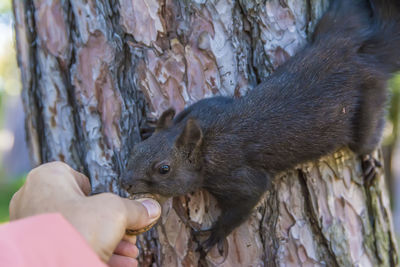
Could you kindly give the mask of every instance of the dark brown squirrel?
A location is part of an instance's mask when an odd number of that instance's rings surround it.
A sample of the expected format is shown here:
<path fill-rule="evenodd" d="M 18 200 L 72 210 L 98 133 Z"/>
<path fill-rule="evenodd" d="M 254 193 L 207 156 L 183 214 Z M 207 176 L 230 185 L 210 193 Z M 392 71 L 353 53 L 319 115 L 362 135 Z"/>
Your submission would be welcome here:
<path fill-rule="evenodd" d="M 362 156 L 373 151 L 379 143 L 383 126 L 387 94 L 386 83 L 393 73 L 400 69 L 400 8 L 397 0 L 339 0 L 332 3 L 329 9 L 319 22 L 309 43 L 305 48 L 282 65 L 265 81 L 252 90 L 244 97 L 236 99 L 221 96 L 204 99 L 188 107 L 176 116 L 171 108 L 162 114 L 153 135 L 133 148 L 127 168 L 121 178 L 121 184 L 131 193 L 154 193 L 169 197 L 182 195 L 201 189 L 206 189 L 215 197 L 221 210 L 221 214 L 213 226 L 209 238 L 202 245 L 206 251 L 223 239 L 235 228 L 245 221 L 264 192 L 268 189 L 275 174 L 293 167 L 297 164 L 316 159 L 343 146 L 348 146 L 356 153 Z"/>

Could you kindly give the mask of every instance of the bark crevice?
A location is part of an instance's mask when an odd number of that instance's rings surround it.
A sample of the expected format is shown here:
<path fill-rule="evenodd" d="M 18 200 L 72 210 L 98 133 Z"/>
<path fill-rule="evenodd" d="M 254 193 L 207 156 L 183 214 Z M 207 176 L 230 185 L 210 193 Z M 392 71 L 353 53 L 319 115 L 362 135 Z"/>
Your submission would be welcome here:
<path fill-rule="evenodd" d="M 75 21 L 75 17 L 73 12 L 71 3 L 67 1 L 66 6 L 67 18 L 67 22 L 69 26 L 69 46 L 70 50 L 69 57 L 67 61 L 67 66 L 64 66 L 64 62 L 62 62 L 58 57 L 58 62 L 60 67 L 63 72 L 64 77 L 64 81 L 66 85 L 67 101 L 70 106 L 71 106 L 73 122 L 75 137 L 76 135 L 75 142 L 70 145 L 74 147 L 70 149 L 76 162 L 76 164 L 81 172 L 88 176 L 89 172 L 85 159 L 86 156 L 84 142 L 84 137 L 81 120 L 79 116 L 79 109 L 77 105 L 77 101 L 74 86 L 71 79 L 71 70 L 74 64 L 76 64 L 76 55 L 77 57 L 76 48 L 74 45 L 74 38 L 79 38 L 79 33 L 76 29 Z"/>
<path fill-rule="evenodd" d="M 34 17 L 35 9 L 33 1 L 28 0 L 24 4 L 25 9 L 26 7 L 27 25 L 29 30 L 28 35 L 28 42 L 30 43 L 29 52 L 29 57 L 30 63 L 29 67 L 32 74 L 31 76 L 28 93 L 31 97 L 28 101 L 27 105 L 31 105 L 26 113 L 31 114 L 32 124 L 35 129 L 27 129 L 31 130 L 36 131 L 37 136 L 37 140 L 33 140 L 40 149 L 39 159 L 36 159 L 42 162 L 47 162 L 46 151 L 45 139 L 46 135 L 45 132 L 42 132 L 44 129 L 43 115 L 40 94 L 38 90 L 38 82 L 40 75 L 40 71 L 38 67 L 37 50 L 37 43 L 36 22 Z M 27 140 L 28 144 L 31 140 Z M 34 164 L 38 164 L 38 162 Z"/>
<path fill-rule="evenodd" d="M 336 259 L 335 255 L 332 251 L 328 241 L 321 230 L 319 220 L 317 216 L 314 211 L 311 199 L 310 198 L 310 192 L 308 188 L 307 181 L 307 175 L 300 169 L 298 169 L 298 178 L 303 192 L 305 207 L 304 205 L 304 209 L 307 215 L 307 219 L 309 220 L 309 224 L 318 243 L 318 244 L 322 246 L 322 250 L 326 253 L 322 253 L 323 258 L 327 265 L 328 266 L 336 267 L 340 266 Z"/>

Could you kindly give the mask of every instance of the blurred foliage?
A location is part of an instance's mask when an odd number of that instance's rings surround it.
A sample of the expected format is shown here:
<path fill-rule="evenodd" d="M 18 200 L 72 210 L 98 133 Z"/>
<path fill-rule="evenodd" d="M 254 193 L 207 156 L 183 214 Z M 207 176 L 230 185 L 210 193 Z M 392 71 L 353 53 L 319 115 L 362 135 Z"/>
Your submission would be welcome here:
<path fill-rule="evenodd" d="M 395 144 L 398 138 L 399 127 L 400 117 L 400 73 L 394 77 L 394 78 L 390 80 L 389 84 L 391 95 L 390 106 L 388 112 L 387 129 L 385 135 L 384 145 Z"/>
<path fill-rule="evenodd" d="M 13 97 L 19 96 L 21 90 L 20 75 L 17 64 L 15 46 L 12 23 L 11 0 L 0 0 L 0 79 L 0 130 L 2 130 L 4 126 L 5 110 L 5 103 Z M 8 220 L 8 208 L 9 202 L 12 196 L 19 188 L 23 183 L 25 177 L 8 177 L 3 169 L 7 166 L 0 166 L 0 223 Z M 0 154 L 0 160 L 2 157 L 1 152 Z"/>
<path fill-rule="evenodd" d="M 5 13 L 10 11 L 11 9 L 11 4 L 12 6 L 11 0 L 0 0 L 0 13 Z"/>
<path fill-rule="evenodd" d="M 0 52 L 0 89 L 2 92 L 2 94 L 13 96 L 19 95 L 21 90 L 20 73 L 17 64 L 16 57 L 16 53 L 13 41 L 13 37 L 11 34 L 11 40 L 4 41 L 1 49 L 4 52 Z"/>
<path fill-rule="evenodd" d="M 4 107 L 8 97 L 14 97 L 19 95 L 21 90 L 20 73 L 17 64 L 16 58 L 16 54 L 13 30 L 12 23 L 11 0 L 0 0 L 0 70 L 0 127 L 3 127 L 4 117 Z"/>
<path fill-rule="evenodd" d="M 3 184 L 0 184 L 0 223 L 5 222 L 9 220 L 9 214 L 8 209 L 9 203 L 14 193 L 23 185 L 25 178 L 25 176 L 13 180 Z"/>
<path fill-rule="evenodd" d="M 19 97 L 21 89 L 20 73 L 17 65 L 15 43 L 15 37 L 13 33 L 13 23 L 12 25 L 13 18 L 11 10 L 11 0 L 0 0 L 0 71 L 0 132 L 4 127 L 5 112 L 6 102 L 10 103 L 11 98 Z M 0 181 L 4 179 L 4 175 L 0 175 Z"/>
<path fill-rule="evenodd" d="M 395 179 L 398 179 L 396 175 L 393 171 L 394 169 L 393 167 L 397 165 L 394 159 L 398 150 L 396 146 L 398 142 L 399 129 L 400 115 L 400 73 L 390 80 L 388 84 L 390 91 L 390 101 L 388 104 L 387 118 L 385 127 L 383 135 L 382 150 L 384 162 L 384 167 L 385 177 L 390 199 L 390 203 L 395 213 L 396 211 L 395 207 L 400 204 L 400 198 L 396 194 L 398 185 L 400 186 L 399 182 Z M 400 229 L 396 227 L 397 231 Z"/>

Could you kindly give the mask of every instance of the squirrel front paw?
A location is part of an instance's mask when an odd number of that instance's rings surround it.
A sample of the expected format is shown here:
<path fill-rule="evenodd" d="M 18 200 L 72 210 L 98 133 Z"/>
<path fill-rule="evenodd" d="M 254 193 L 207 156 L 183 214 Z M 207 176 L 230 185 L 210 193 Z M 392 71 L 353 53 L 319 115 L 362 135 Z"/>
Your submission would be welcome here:
<path fill-rule="evenodd" d="M 196 240 L 201 240 L 204 235 L 209 235 L 209 236 L 205 241 L 201 242 L 200 242 L 199 246 L 196 250 L 207 254 L 216 244 L 219 254 L 222 255 L 224 254 L 224 245 L 225 237 L 224 233 L 216 228 L 209 228 L 211 229 L 199 230 L 195 230 L 193 231 L 194 235 L 196 238 Z"/>
<path fill-rule="evenodd" d="M 378 160 L 371 155 L 373 154 L 366 154 L 361 157 L 362 163 L 361 161 L 362 171 L 363 169 L 364 180 L 366 184 L 370 184 L 373 181 L 377 174 L 377 168 L 381 168 L 382 167 L 382 163 Z"/>

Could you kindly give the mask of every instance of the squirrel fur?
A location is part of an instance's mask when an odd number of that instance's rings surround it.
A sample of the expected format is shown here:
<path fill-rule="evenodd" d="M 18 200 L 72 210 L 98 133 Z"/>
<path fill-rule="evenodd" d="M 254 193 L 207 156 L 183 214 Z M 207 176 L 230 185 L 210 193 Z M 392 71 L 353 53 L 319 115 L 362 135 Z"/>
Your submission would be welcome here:
<path fill-rule="evenodd" d="M 205 188 L 215 197 L 222 213 L 212 227 L 210 237 L 203 245 L 207 250 L 223 239 L 235 228 L 246 220 L 264 192 L 268 189 L 275 174 L 293 167 L 300 163 L 316 159 L 346 145 L 360 155 L 371 153 L 379 144 L 384 123 L 385 108 L 387 97 L 386 83 L 393 73 L 400 69 L 400 4 L 395 0 L 341 0 L 332 2 L 330 8 L 320 20 L 309 43 L 299 52 L 276 70 L 270 77 L 243 97 L 237 99 L 221 96 L 204 99 L 188 107 L 176 116 L 172 108 L 162 114 L 153 135 L 133 148 L 127 168 L 121 178 L 122 185 L 131 193 L 156 193 L 167 197 L 181 195 Z"/>

